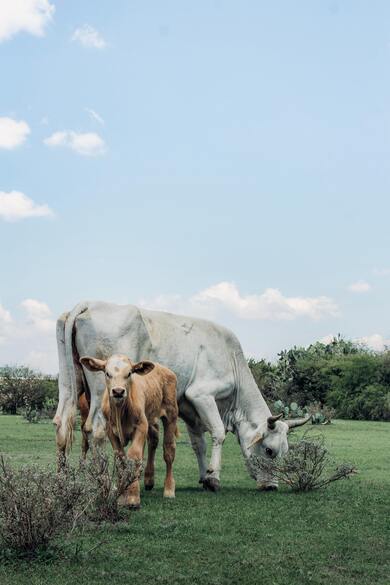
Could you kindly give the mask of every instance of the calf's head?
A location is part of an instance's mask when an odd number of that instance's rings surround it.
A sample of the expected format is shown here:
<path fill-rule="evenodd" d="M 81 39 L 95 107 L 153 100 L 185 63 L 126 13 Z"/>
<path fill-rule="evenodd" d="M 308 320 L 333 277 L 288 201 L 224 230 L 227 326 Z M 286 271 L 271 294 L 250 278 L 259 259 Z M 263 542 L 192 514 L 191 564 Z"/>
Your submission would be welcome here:
<path fill-rule="evenodd" d="M 110 402 L 120 406 L 126 399 L 129 395 L 130 388 L 133 374 L 146 375 L 155 368 L 153 363 L 149 361 L 142 361 L 134 364 L 127 356 L 120 354 L 114 354 L 106 360 L 102 360 L 94 357 L 82 357 L 79 362 L 89 370 L 95 372 L 101 371 L 105 373 L 106 388 L 109 394 Z"/>

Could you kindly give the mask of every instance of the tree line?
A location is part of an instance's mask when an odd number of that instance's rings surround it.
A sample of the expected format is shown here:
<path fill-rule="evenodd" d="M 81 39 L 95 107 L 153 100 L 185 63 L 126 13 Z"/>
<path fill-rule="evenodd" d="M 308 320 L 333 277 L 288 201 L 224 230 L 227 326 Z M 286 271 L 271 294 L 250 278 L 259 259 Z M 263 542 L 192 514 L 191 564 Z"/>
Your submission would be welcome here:
<path fill-rule="evenodd" d="M 281 400 L 287 404 L 296 403 L 302 407 L 307 407 L 314 403 L 334 410 L 336 418 L 370 420 L 390 420 L 390 351 L 374 352 L 365 347 L 344 339 L 339 335 L 329 344 L 318 342 L 306 348 L 296 347 L 280 352 L 275 364 L 262 359 L 258 361 L 252 358 L 248 362 L 253 375 L 260 390 L 271 407 L 276 401 Z"/>

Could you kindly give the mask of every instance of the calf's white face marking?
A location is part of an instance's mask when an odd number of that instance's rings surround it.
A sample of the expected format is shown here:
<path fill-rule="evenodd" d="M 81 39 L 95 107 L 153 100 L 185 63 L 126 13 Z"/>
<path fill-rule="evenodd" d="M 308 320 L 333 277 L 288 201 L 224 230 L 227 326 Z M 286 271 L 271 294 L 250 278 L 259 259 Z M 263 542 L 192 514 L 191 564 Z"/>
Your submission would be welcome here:
<path fill-rule="evenodd" d="M 134 373 L 141 375 L 145 375 L 154 369 L 154 363 L 147 361 L 142 361 L 135 364 L 126 356 L 121 354 L 115 354 L 106 360 L 102 360 L 91 357 L 81 357 L 80 362 L 88 369 L 95 372 L 102 371 L 105 373 L 105 380 L 110 399 L 114 404 L 121 405 L 129 395 L 132 375 Z"/>
<path fill-rule="evenodd" d="M 110 399 L 119 404 L 123 402 L 128 397 L 130 388 L 130 383 L 133 365 L 127 357 L 114 355 L 108 359 L 105 368 L 106 387 L 109 393 Z"/>

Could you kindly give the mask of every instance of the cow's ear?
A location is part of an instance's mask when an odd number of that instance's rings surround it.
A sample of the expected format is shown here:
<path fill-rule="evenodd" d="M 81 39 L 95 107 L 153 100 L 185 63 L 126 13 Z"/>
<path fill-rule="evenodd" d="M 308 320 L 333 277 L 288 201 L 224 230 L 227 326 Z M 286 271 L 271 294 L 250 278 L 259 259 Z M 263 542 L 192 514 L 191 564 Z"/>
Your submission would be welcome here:
<path fill-rule="evenodd" d="M 137 374 L 140 375 L 145 375 L 152 371 L 155 367 L 153 362 L 147 361 L 140 361 L 132 366 L 132 372 Z"/>
<path fill-rule="evenodd" d="M 80 363 L 89 370 L 93 372 L 102 371 L 104 371 L 107 361 L 91 357 L 81 357 L 80 359 Z"/>
<path fill-rule="evenodd" d="M 249 445 L 249 448 L 253 446 L 258 443 L 260 443 L 263 441 L 263 437 L 262 433 L 258 432 L 256 432 L 256 433 Z"/>

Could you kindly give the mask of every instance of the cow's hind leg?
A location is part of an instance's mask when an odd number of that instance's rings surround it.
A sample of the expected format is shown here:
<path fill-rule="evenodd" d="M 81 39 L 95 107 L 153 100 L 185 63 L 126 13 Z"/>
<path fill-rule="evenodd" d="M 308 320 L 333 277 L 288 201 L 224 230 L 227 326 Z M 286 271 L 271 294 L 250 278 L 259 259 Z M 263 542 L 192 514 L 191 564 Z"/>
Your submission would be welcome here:
<path fill-rule="evenodd" d="M 177 418 L 176 415 L 168 418 L 164 416 L 162 419 L 164 427 L 163 452 L 164 460 L 166 464 L 166 475 L 164 485 L 164 497 L 169 498 L 175 498 L 175 482 L 173 474 L 173 463 L 175 458 L 176 448 L 177 422 Z"/>
<path fill-rule="evenodd" d="M 57 321 L 56 332 L 59 362 L 59 378 L 58 382 L 59 390 L 59 399 L 56 413 L 53 420 L 56 430 L 57 462 L 57 468 L 59 472 L 66 464 L 67 453 L 71 446 L 73 439 L 73 435 L 76 410 L 76 404 L 69 374 L 65 351 L 65 324 L 69 313 L 64 313 Z"/>
<path fill-rule="evenodd" d="M 150 424 L 148 430 L 148 457 L 147 464 L 145 468 L 144 477 L 144 484 L 145 490 L 152 490 L 154 486 L 155 464 L 155 453 L 158 445 L 159 439 L 159 429 L 158 422 L 154 424 Z"/>

